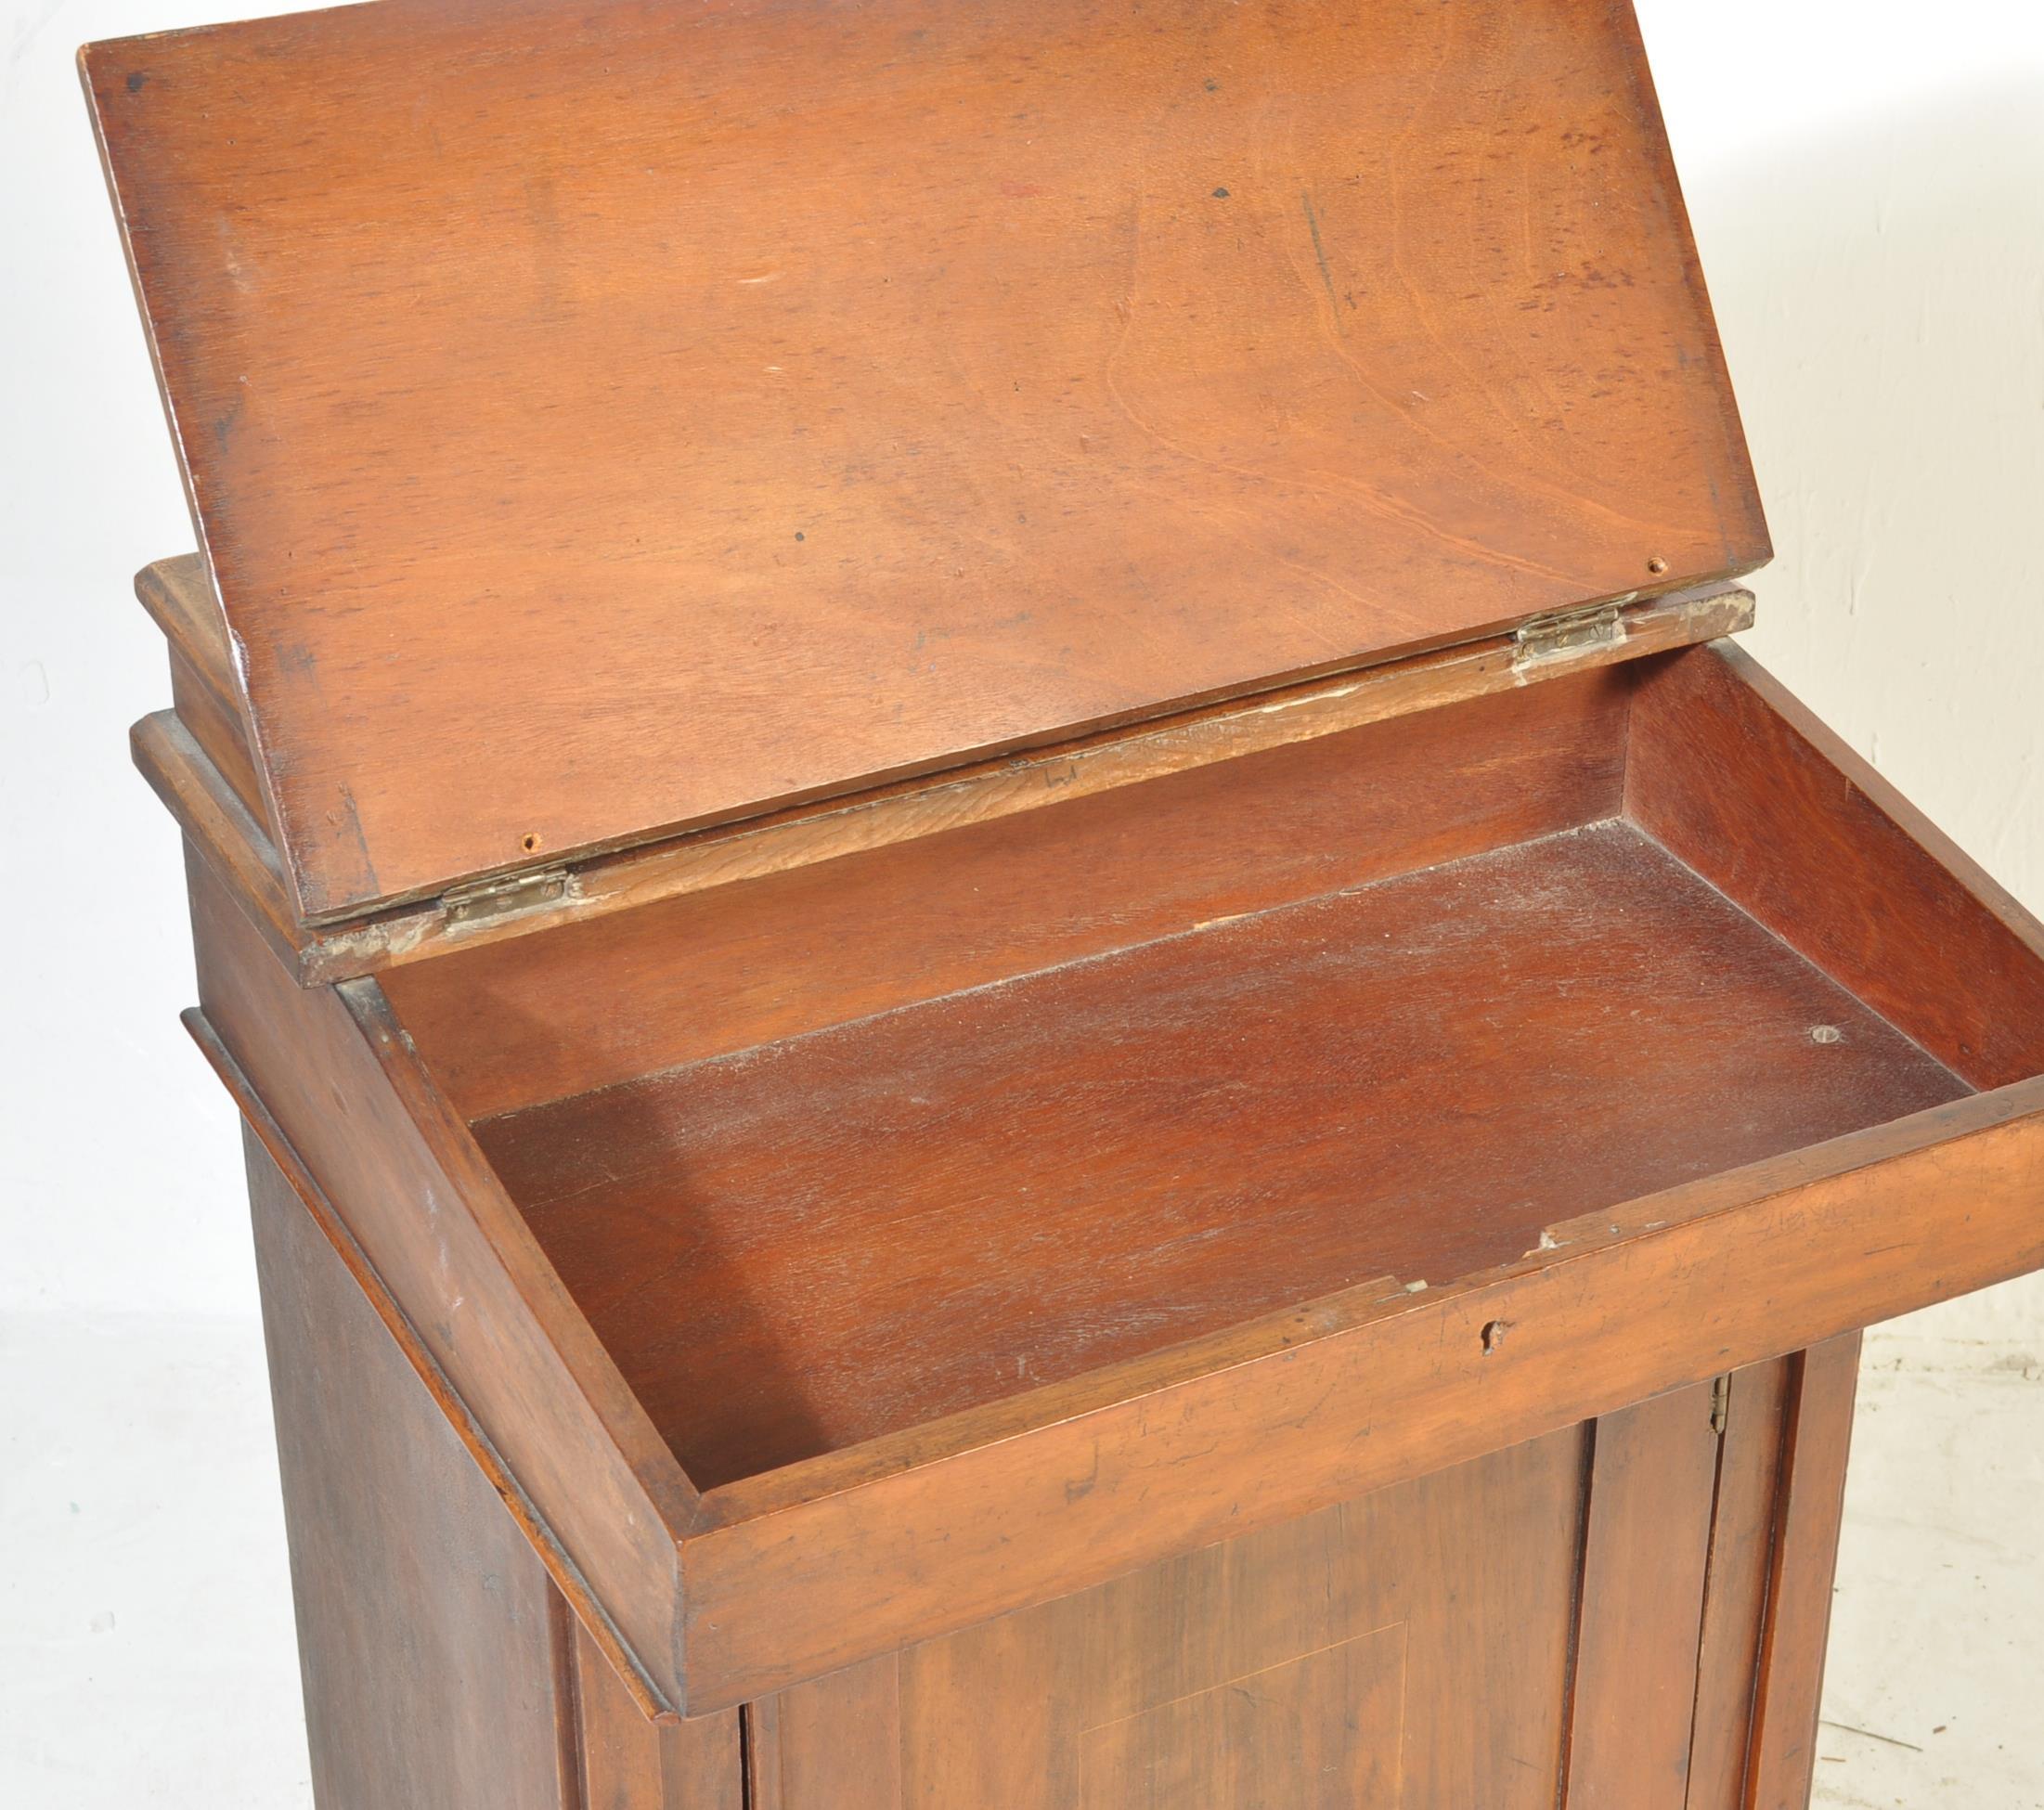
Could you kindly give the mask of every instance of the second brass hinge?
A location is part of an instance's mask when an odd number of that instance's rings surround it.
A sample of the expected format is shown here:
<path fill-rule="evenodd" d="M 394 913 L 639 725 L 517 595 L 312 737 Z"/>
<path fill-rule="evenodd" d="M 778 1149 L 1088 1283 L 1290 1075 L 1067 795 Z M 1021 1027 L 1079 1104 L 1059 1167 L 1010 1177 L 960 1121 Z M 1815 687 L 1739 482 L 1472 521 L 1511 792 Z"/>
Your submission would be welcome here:
<path fill-rule="evenodd" d="M 449 928 L 492 922 L 557 902 L 569 895 L 571 884 L 570 871 L 563 867 L 524 873 L 448 891 L 441 899 L 444 922 Z"/>
<path fill-rule="evenodd" d="M 1711 1401 L 1711 1427 L 1720 1438 L 1726 1432 L 1728 1421 L 1730 1377 L 1723 1374 L 1713 1380 Z"/>
<path fill-rule="evenodd" d="M 1626 638 L 1621 612 L 1630 597 L 1590 607 L 1535 617 L 1522 623 L 1515 632 L 1514 671 L 1519 673 L 1587 651 L 1618 644 Z"/>

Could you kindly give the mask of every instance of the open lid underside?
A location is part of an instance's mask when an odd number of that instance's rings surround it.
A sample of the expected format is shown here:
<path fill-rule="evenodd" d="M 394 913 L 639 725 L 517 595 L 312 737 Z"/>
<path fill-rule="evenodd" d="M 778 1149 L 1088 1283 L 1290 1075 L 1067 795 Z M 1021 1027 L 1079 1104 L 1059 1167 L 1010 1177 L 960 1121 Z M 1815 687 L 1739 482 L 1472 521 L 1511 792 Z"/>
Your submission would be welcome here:
<path fill-rule="evenodd" d="M 264 789 L 301 916 L 330 921 L 488 873 L 619 845 L 1492 630 L 1567 605 L 1750 570 L 1768 553 L 1752 476 L 1629 6 L 1554 0 L 1142 6 L 1134 0 L 749 0 L 688 5 L 382 4 L 90 46 L 84 70 L 206 556 L 234 643 Z"/>

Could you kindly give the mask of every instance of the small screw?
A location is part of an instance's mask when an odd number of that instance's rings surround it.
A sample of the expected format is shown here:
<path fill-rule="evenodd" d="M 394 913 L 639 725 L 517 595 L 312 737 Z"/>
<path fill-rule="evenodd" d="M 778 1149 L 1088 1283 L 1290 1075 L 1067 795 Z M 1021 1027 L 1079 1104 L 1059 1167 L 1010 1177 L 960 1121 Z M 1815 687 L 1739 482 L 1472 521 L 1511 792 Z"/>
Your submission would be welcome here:
<path fill-rule="evenodd" d="M 1663 558 L 1658 555 L 1648 558 L 1647 568 L 1649 574 L 1656 576 L 1664 575 L 1668 569 L 1668 562 Z"/>
<path fill-rule="evenodd" d="M 1838 1027 L 1827 1024 L 1813 1027 L 1810 1033 L 1812 1041 L 1820 1045 L 1833 1045 L 1843 1041 L 1843 1033 Z"/>
<path fill-rule="evenodd" d="M 1484 1356 L 1494 1354 L 1500 1348 L 1514 1324 L 1505 1320 L 1494 1320 L 1485 1324 L 1481 1330 L 1481 1346 Z"/>

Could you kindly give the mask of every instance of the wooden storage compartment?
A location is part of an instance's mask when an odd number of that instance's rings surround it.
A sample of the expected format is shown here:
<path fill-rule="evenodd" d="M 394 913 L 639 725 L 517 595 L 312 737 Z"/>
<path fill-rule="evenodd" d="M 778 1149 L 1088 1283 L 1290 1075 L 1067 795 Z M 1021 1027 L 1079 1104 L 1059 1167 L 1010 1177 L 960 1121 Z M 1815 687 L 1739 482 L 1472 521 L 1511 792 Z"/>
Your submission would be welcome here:
<path fill-rule="evenodd" d="M 1546 682 L 563 930 L 399 969 L 385 985 L 559 1274 L 692 1480 L 706 1491 L 1374 1283 L 1388 1294 L 1473 1277 L 1534 1252 L 1561 1222 L 1884 1123 L 2044 1067 L 2044 963 L 1926 856 L 1732 658 L 1708 647 Z"/>

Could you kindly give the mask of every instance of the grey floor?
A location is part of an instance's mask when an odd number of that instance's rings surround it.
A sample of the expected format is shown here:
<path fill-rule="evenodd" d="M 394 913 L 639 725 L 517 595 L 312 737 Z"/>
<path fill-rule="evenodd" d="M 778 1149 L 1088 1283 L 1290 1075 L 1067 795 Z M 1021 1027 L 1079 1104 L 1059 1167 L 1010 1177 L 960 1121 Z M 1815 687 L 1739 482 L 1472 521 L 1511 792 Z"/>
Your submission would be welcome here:
<path fill-rule="evenodd" d="M 1871 1330 L 1864 1354 L 1818 1752 L 1816 1804 L 1867 1810 L 2044 1810 L 2044 1277 L 2032 1277 Z"/>
<path fill-rule="evenodd" d="M 253 1321 L 27 1314 L 0 1320 L 0 1804 L 58 1810 L 172 1805 L 197 1810 L 284 1810 L 310 1804 L 259 1331 Z M 2044 1810 L 2044 1279 L 2033 1279 L 1875 1331 L 1868 1343 L 1818 1771 L 1818 1804 L 1914 1810 Z"/>

